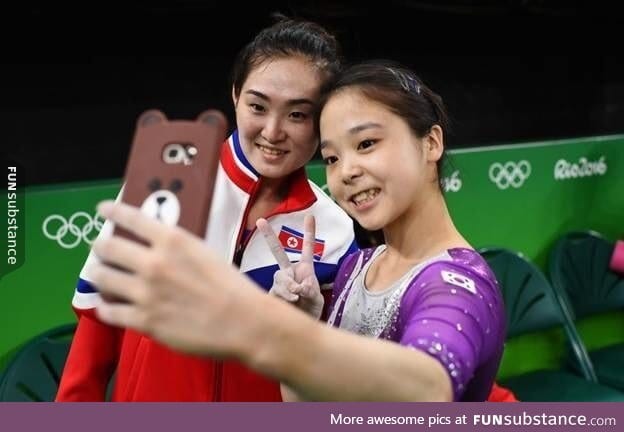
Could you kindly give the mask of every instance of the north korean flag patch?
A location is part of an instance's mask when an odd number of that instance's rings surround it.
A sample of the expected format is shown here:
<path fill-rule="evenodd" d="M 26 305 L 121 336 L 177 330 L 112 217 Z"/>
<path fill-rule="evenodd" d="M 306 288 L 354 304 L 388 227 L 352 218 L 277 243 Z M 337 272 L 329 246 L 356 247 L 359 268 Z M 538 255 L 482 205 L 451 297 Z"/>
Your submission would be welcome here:
<path fill-rule="evenodd" d="M 278 236 L 280 243 L 286 252 L 302 254 L 302 252 L 304 235 L 301 233 L 291 228 L 284 226 L 282 226 Z M 315 238 L 313 256 L 316 261 L 320 260 L 324 251 L 324 240 L 316 239 Z"/>

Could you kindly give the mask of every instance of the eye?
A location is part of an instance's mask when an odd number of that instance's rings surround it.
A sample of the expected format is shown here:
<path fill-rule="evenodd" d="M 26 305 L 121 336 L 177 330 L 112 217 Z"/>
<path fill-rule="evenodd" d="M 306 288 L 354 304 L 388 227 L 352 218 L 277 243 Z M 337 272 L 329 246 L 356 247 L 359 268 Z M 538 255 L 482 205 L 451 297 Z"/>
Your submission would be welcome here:
<path fill-rule="evenodd" d="M 148 186 L 149 190 L 154 191 L 161 189 L 161 183 L 159 179 L 155 178 L 154 178 L 149 181 Z"/>
<path fill-rule="evenodd" d="M 358 145 L 358 149 L 364 150 L 369 148 L 374 145 L 376 141 L 374 140 L 372 140 L 368 139 L 370 140 L 365 140 L 361 141 Z"/>
<path fill-rule="evenodd" d="M 292 112 L 290 115 L 290 117 L 296 120 L 304 120 L 308 118 L 308 116 L 306 113 L 300 112 Z"/>
<path fill-rule="evenodd" d="M 337 162 L 338 160 L 339 159 L 335 156 L 329 156 L 325 158 L 323 158 L 324 163 L 327 165 L 331 165 Z"/>
<path fill-rule="evenodd" d="M 256 112 L 257 113 L 261 113 L 265 112 L 265 107 L 259 104 L 254 103 L 250 103 L 249 105 L 252 111 Z"/>
<path fill-rule="evenodd" d="M 171 183 L 169 189 L 171 191 L 175 193 L 177 192 L 183 188 L 183 184 L 181 180 L 177 179 L 174 179 Z"/>

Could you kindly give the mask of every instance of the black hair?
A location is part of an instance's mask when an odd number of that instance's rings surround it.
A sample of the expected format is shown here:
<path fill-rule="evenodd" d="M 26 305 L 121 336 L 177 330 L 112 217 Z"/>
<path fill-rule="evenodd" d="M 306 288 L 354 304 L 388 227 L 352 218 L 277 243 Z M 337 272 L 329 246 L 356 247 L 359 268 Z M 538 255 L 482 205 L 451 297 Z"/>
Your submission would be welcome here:
<path fill-rule="evenodd" d="M 260 31 L 253 40 L 240 51 L 234 64 L 232 75 L 232 83 L 235 95 L 239 96 L 244 83 L 252 69 L 268 59 L 300 55 L 307 58 L 321 70 L 324 74 L 325 83 L 331 81 L 339 71 L 342 65 L 340 47 L 335 37 L 320 25 L 313 22 L 288 18 L 282 15 L 277 15 L 278 22 Z"/>

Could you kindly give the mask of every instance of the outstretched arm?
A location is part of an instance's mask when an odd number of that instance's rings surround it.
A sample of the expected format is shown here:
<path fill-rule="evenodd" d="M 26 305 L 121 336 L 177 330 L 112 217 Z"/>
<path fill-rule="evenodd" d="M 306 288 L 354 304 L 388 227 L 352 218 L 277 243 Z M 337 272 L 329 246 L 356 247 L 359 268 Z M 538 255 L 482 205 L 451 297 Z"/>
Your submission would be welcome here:
<path fill-rule="evenodd" d="M 282 301 L 265 294 L 234 268 L 217 257 L 192 235 L 176 227 L 167 227 L 142 215 L 137 209 L 121 204 L 108 203 L 100 207 L 100 213 L 132 231 L 149 243 L 148 247 L 120 238 L 104 239 L 96 244 L 94 249 L 103 261 L 127 268 L 130 274 L 100 263 L 94 270 L 94 281 L 102 292 L 125 299 L 127 303 L 105 303 L 98 307 L 98 314 L 103 321 L 144 332 L 170 346 L 183 352 L 235 358 L 260 372 L 280 380 L 308 400 L 380 400 L 397 401 L 452 400 L 450 378 L 440 363 L 423 352 L 406 348 L 394 343 L 355 335 L 323 325 Z"/>

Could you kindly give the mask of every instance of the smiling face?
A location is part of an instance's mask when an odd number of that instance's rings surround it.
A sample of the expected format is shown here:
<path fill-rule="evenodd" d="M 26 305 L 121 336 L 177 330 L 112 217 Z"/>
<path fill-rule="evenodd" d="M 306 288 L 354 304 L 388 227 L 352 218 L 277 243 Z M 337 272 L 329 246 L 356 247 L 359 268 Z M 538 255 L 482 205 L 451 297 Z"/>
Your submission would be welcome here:
<path fill-rule="evenodd" d="M 435 180 L 437 176 L 435 163 L 442 153 L 434 144 L 435 136 L 417 137 L 403 118 L 390 111 L 386 106 L 368 98 L 355 88 L 344 88 L 331 96 L 323 108 L 320 119 L 321 141 L 321 153 L 327 165 L 327 180 L 330 191 L 339 204 L 366 229 L 375 230 L 383 228 L 404 218 L 409 218 L 417 214 L 419 205 L 433 193 L 439 193 Z"/>
<path fill-rule="evenodd" d="M 303 56 L 292 56 L 288 57 L 268 59 L 254 67 L 243 84 L 239 96 L 233 93 L 238 131 L 241 145 L 246 157 L 252 165 L 262 176 L 277 179 L 283 178 L 307 163 L 313 155 L 318 141 L 314 126 L 314 112 L 319 98 L 322 76 L 318 68 Z"/>

